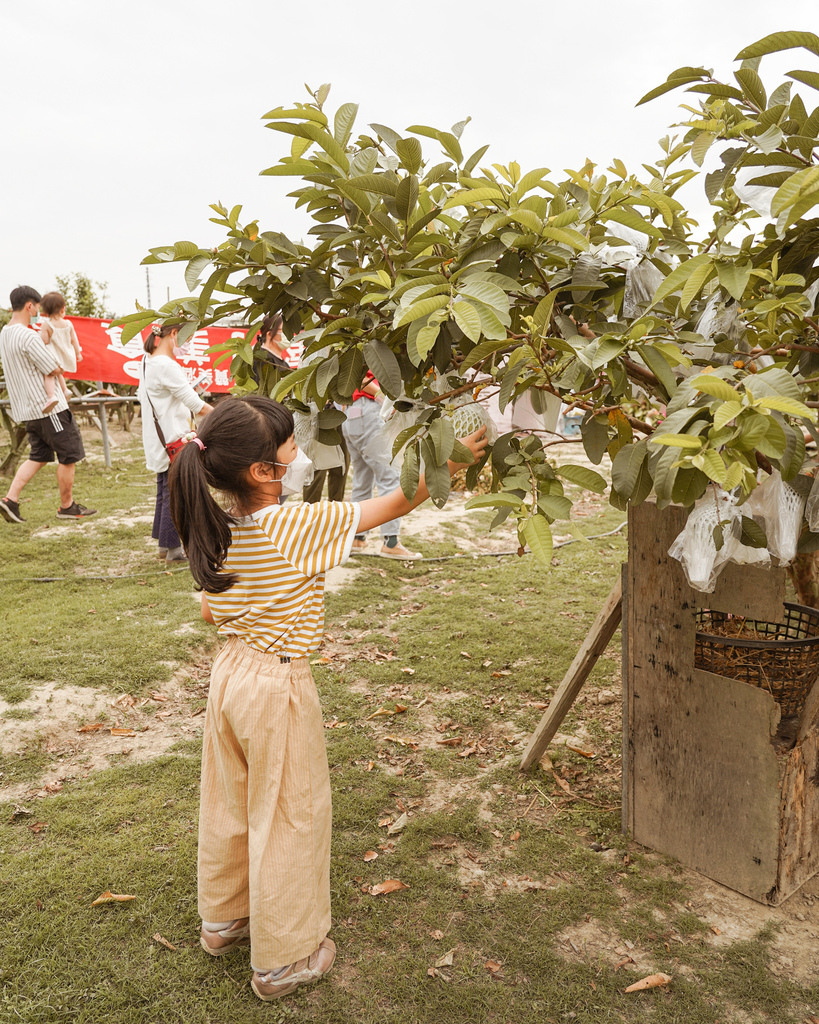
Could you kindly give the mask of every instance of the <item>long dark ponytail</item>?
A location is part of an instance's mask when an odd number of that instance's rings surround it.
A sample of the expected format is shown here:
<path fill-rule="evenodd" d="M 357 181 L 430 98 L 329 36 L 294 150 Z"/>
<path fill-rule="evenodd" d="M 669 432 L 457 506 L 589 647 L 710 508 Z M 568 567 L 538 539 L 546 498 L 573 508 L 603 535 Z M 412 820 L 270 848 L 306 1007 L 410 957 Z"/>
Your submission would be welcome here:
<path fill-rule="evenodd" d="M 213 499 L 211 488 L 221 492 L 238 513 L 249 506 L 253 491 L 248 472 L 253 463 L 275 463 L 278 448 L 292 435 L 294 427 L 292 414 L 284 405 L 262 396 L 251 395 L 222 400 L 203 421 L 199 434 L 204 450 L 192 442 L 184 445 L 173 461 L 169 475 L 171 514 L 187 554 L 192 575 L 201 589 L 219 594 L 232 586 L 237 577 L 222 571 L 231 541 L 231 527 L 236 520 Z"/>

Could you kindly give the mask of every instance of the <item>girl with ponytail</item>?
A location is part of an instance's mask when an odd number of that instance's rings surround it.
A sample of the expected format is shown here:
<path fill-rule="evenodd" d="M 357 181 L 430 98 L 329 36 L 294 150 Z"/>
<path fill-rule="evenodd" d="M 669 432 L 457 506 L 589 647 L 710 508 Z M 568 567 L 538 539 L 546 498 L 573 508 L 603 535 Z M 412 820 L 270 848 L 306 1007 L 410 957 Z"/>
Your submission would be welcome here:
<path fill-rule="evenodd" d="M 198 865 L 202 947 L 214 957 L 250 943 L 254 993 L 269 1002 L 325 975 L 333 965 L 336 945 L 329 939 L 331 798 L 321 710 L 308 658 L 321 642 L 324 616 L 323 597 L 326 571 L 347 560 L 356 532 L 371 529 L 408 513 L 429 496 L 423 476 L 411 501 L 400 490 L 360 502 L 279 503 L 281 495 L 302 490 L 312 466 L 294 442 L 292 414 L 282 405 L 265 397 L 252 395 L 222 401 L 205 420 L 198 435 L 180 449 L 170 470 L 171 512 L 202 595 L 203 614 L 228 640 L 213 664 L 203 743 Z M 486 448 L 485 427 L 462 441 L 478 459 Z M 463 466 L 450 462 L 453 475 Z"/>

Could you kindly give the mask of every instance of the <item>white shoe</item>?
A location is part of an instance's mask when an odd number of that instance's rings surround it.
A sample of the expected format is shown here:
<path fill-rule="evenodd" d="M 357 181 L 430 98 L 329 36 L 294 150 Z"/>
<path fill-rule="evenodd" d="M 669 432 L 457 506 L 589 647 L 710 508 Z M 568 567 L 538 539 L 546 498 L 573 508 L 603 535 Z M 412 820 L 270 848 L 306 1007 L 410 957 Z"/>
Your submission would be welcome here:
<path fill-rule="evenodd" d="M 400 542 L 393 547 L 389 547 L 385 544 L 381 547 L 380 556 L 401 560 L 415 560 L 424 558 L 421 552 L 412 552 L 407 550 Z"/>

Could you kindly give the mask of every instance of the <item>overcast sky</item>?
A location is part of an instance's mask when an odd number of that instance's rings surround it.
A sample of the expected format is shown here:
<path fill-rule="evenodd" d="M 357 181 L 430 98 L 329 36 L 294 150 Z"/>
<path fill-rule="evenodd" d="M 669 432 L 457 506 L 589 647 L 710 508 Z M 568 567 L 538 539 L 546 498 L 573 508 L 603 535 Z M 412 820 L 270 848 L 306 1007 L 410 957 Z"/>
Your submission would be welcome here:
<path fill-rule="evenodd" d="M 491 142 L 483 163 L 518 161 L 522 167 L 579 168 L 587 156 L 604 166 L 616 155 L 631 169 L 657 158 L 656 141 L 677 117 L 682 91 L 635 109 L 636 100 L 682 65 L 713 67 L 721 78 L 731 75 L 737 50 L 773 31 L 819 29 L 816 0 L 793 0 L 782 7 L 767 0 L 585 0 L 585 4 L 534 0 L 457 4 L 434 0 L 398 4 L 383 0 L 311 0 L 299 3 L 263 0 L 219 4 L 210 0 L 143 0 L 138 4 L 96 0 L 30 0 L 25 4 L 0 4 L 3 46 L 0 70 L 4 137 L 0 155 L 0 306 L 16 284 L 29 284 L 44 292 L 55 287 L 55 276 L 78 271 L 106 284 L 111 307 L 122 315 L 147 302 L 145 268 L 139 265 L 149 247 L 184 239 L 210 246 L 223 240 L 224 230 L 208 222 L 210 202 L 244 203 L 243 217 L 300 239 L 310 224 L 286 196 L 297 180 L 257 176 L 289 149 L 289 138 L 265 129 L 260 116 L 275 106 L 308 99 L 303 84 L 333 83 L 326 111 L 348 100 L 360 103 L 358 129 L 377 121 L 402 132 L 414 122 L 445 128 L 471 114 L 462 142 L 466 154 Z M 186 291 L 179 267 L 150 269 L 153 306 Z M 793 68 L 819 69 L 818 59 L 802 50 L 763 60 L 763 79 Z M 800 85 L 810 110 L 819 94 Z M 423 140 L 426 153 L 440 159 L 431 140 Z"/>

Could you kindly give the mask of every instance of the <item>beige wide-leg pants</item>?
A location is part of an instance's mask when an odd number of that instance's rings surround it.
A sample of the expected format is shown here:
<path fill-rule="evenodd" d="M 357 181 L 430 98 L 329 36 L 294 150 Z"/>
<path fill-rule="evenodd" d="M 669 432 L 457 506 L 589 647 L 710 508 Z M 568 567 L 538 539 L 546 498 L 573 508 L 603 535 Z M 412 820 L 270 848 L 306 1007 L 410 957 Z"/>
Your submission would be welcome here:
<path fill-rule="evenodd" d="M 307 657 L 282 664 L 277 656 L 260 652 L 231 637 L 213 664 L 203 744 L 198 866 L 200 916 L 207 921 L 227 921 L 250 916 L 252 963 L 257 970 L 274 970 L 311 954 L 330 930 L 330 885 L 331 793 L 320 704 Z"/>

